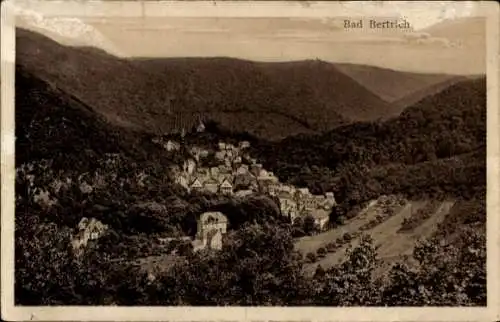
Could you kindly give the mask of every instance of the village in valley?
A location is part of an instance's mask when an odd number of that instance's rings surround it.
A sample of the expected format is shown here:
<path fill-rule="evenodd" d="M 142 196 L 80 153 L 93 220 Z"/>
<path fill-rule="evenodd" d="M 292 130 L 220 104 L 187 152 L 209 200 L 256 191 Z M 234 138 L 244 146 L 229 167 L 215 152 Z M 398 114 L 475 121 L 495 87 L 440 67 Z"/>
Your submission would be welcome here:
<path fill-rule="evenodd" d="M 246 141 L 241 141 L 236 145 L 220 141 L 214 151 L 198 146 L 192 146 L 188 148 L 189 154 L 181 166 L 176 166 L 171 168 L 176 183 L 183 187 L 189 192 L 202 192 L 242 198 L 257 194 L 270 196 L 279 201 L 279 208 L 282 214 L 292 223 L 299 217 L 312 216 L 319 230 L 326 229 L 331 211 L 336 204 L 333 192 L 328 192 L 323 195 L 314 195 L 308 189 L 282 183 L 274 173 L 265 169 L 261 163 L 249 154 L 250 143 Z M 195 251 L 206 247 L 214 249 L 222 249 L 222 236 L 227 230 L 227 217 L 219 212 L 208 212 L 200 215 L 198 222 L 198 231 L 192 247 Z M 181 151 L 182 143 L 172 140 L 165 141 L 157 138 L 153 141 L 161 145 L 169 152 Z M 203 132 L 205 128 L 202 122 L 197 127 L 197 132 Z M 204 166 L 206 159 L 216 160 L 209 166 Z"/>

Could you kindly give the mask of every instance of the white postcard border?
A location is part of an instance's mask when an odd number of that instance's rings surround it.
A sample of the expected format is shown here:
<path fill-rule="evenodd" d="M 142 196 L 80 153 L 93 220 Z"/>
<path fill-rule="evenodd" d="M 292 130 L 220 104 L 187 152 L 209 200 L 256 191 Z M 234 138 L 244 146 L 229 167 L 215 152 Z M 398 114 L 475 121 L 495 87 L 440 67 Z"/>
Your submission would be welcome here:
<path fill-rule="evenodd" d="M 487 227 L 488 306 L 484 308 L 368 308 L 274 307 L 270 308 L 264 307 L 245 308 L 241 307 L 92 307 L 28 307 L 14 306 L 14 180 L 15 176 L 14 161 L 14 102 L 15 16 L 27 8 L 26 3 L 31 10 L 41 10 L 45 15 L 72 16 L 77 11 L 80 15 L 111 16 L 163 15 L 176 16 L 272 16 L 313 17 L 340 15 L 342 9 L 356 10 L 361 14 L 374 15 L 363 10 L 363 6 L 373 6 L 364 2 L 287 2 L 269 1 L 265 2 L 237 1 L 218 2 L 204 1 L 183 2 L 179 1 L 124 2 L 116 1 L 12 1 L 2 2 L 1 41 L 1 150 L 1 180 L 2 184 L 1 203 L 1 230 L 2 234 L 1 271 L 2 290 L 1 295 L 2 318 L 8 320 L 34 320 L 53 321 L 76 320 L 99 321 L 142 321 L 157 320 L 180 321 L 208 321 L 213 320 L 236 321 L 313 321 L 454 321 L 488 321 L 499 320 L 500 298 L 499 294 L 500 242 L 498 231 L 500 224 L 498 216 L 500 208 L 499 169 L 500 161 L 498 91 L 499 65 L 499 6 L 494 2 L 474 2 L 477 12 L 487 17 L 487 84 L 488 88 L 487 127 L 487 210 L 488 214 Z M 378 2 L 380 6 L 415 6 L 414 2 Z M 460 2 L 435 2 L 442 6 L 461 6 Z M 421 3 L 417 6 L 436 5 L 429 2 Z"/>

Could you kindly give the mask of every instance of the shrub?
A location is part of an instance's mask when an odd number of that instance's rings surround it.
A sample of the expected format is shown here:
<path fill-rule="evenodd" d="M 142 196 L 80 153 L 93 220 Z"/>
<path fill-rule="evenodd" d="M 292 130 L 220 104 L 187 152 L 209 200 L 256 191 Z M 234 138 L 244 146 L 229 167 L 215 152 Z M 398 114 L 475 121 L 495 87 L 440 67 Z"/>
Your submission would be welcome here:
<path fill-rule="evenodd" d="M 314 276 L 317 277 L 324 277 L 326 273 L 322 266 L 320 265 L 318 265 L 316 269 L 315 274 Z"/>
<path fill-rule="evenodd" d="M 338 216 L 335 221 L 335 224 L 340 225 L 344 225 L 345 223 L 346 217 L 344 216 Z"/>
<path fill-rule="evenodd" d="M 317 251 L 317 256 L 321 258 L 325 257 L 327 253 L 327 251 L 324 247 L 320 247 Z"/>
<path fill-rule="evenodd" d="M 310 252 L 306 255 L 306 259 L 311 263 L 313 263 L 317 261 L 317 257 L 314 253 Z"/>
<path fill-rule="evenodd" d="M 343 236 L 343 238 L 344 242 L 348 242 L 352 240 L 352 238 L 351 234 L 347 233 L 346 232 Z"/>
<path fill-rule="evenodd" d="M 327 252 L 334 252 L 337 248 L 337 244 L 333 242 L 331 242 L 327 244 L 326 247 Z"/>

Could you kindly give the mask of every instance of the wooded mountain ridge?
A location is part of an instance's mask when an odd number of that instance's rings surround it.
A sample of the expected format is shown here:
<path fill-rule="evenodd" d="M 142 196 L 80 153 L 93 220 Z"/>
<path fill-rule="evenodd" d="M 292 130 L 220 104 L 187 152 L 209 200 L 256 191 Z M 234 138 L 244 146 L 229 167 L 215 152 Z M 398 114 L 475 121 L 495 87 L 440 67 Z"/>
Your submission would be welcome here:
<path fill-rule="evenodd" d="M 359 65 L 338 64 L 315 60 L 275 63 L 255 62 L 223 57 L 203 58 L 120 59 L 95 48 L 71 47 L 64 46 L 38 33 L 17 28 L 17 63 L 38 77 L 57 85 L 62 90 L 83 102 L 111 123 L 143 132 L 162 134 L 190 127 L 201 119 L 212 119 L 228 129 L 248 132 L 259 137 L 274 140 L 297 134 L 323 133 L 340 126 L 359 121 L 371 121 L 396 116 L 409 104 L 446 87 L 462 78 L 458 76 L 442 75 L 422 75 Z"/>

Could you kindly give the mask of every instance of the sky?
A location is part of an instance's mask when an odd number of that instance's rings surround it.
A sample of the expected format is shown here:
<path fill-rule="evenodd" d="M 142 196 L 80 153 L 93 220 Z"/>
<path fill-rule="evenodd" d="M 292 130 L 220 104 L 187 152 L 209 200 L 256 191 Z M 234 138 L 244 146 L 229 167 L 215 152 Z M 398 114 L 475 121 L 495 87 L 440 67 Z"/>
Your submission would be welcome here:
<path fill-rule="evenodd" d="M 93 46 L 101 48 L 116 56 L 127 57 L 191 57 L 224 56 L 262 61 L 285 61 L 317 58 L 328 61 L 366 64 L 395 69 L 422 72 L 441 72 L 455 74 L 476 74 L 485 72 L 485 22 L 466 18 L 477 14 L 476 5 L 470 2 L 428 2 L 424 4 L 416 2 L 373 2 L 315 3 L 311 5 L 262 2 L 257 6 L 231 2 L 214 5 L 206 2 L 196 7 L 177 3 L 168 5 L 151 2 L 146 6 L 142 3 L 97 2 L 97 7 L 92 7 L 51 6 L 46 2 L 20 1 L 15 9 L 20 16 L 17 25 L 41 32 L 64 44 Z M 366 21 L 372 18 L 381 21 L 385 19 L 407 20 L 412 28 L 408 30 L 371 30 L 366 27 Z M 360 30 L 344 29 L 344 19 L 356 20 L 360 18 L 365 19 L 365 28 Z M 440 28 L 432 29 L 437 24 L 441 24 Z"/>

